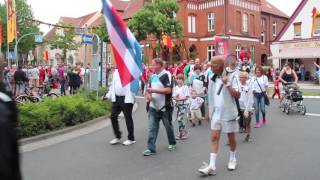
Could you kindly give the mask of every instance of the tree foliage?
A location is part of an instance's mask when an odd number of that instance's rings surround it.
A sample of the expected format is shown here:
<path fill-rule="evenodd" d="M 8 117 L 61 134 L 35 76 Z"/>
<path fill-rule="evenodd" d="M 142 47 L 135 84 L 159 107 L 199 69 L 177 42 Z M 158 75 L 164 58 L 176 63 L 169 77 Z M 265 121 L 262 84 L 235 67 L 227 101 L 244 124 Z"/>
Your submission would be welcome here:
<path fill-rule="evenodd" d="M 31 33 L 39 33 L 40 31 L 37 24 L 33 22 L 27 20 L 26 18 L 30 19 L 34 19 L 33 12 L 31 6 L 27 4 L 27 0 L 16 0 L 16 4 L 17 26 L 17 32 L 18 38 L 26 34 Z M 26 37 L 22 39 L 19 43 L 18 48 L 18 52 L 22 54 L 26 54 L 35 47 L 36 44 L 34 40 L 34 36 L 26 36 Z M 1 13 L 1 17 L 3 29 L 3 37 L 2 52 L 6 52 L 7 50 L 7 21 L 6 4 L 2 4 L 0 8 Z M 11 42 L 13 43 L 10 43 L 10 50 L 11 52 L 14 48 L 15 42 Z"/>
<path fill-rule="evenodd" d="M 133 32 L 135 36 L 138 40 L 146 40 L 148 35 L 152 35 L 157 38 L 159 43 L 163 32 L 173 36 L 177 37 L 181 36 L 182 31 L 182 27 L 181 22 L 174 16 L 179 12 L 179 8 L 177 0 L 157 0 L 153 3 L 149 3 L 145 5 L 143 9 L 134 15 L 132 19 L 129 20 L 128 25 Z"/>
<path fill-rule="evenodd" d="M 109 38 L 106 27 L 106 23 L 105 23 L 104 19 L 100 20 L 102 21 L 101 25 L 98 27 L 93 29 L 92 33 L 97 34 L 103 42 L 109 42 Z"/>
<path fill-rule="evenodd" d="M 66 60 L 66 57 L 67 51 L 72 50 L 76 50 L 80 48 L 81 46 L 82 45 L 75 41 L 76 34 L 74 29 L 70 28 L 72 29 L 63 29 L 63 31 L 59 31 L 62 29 L 58 29 L 58 31 L 53 38 L 49 40 L 49 44 L 51 49 L 61 49 L 63 52 L 63 60 Z M 58 25 L 62 26 L 66 26 L 66 25 L 62 23 L 58 23 Z M 70 24 L 69 26 L 71 26 Z"/>

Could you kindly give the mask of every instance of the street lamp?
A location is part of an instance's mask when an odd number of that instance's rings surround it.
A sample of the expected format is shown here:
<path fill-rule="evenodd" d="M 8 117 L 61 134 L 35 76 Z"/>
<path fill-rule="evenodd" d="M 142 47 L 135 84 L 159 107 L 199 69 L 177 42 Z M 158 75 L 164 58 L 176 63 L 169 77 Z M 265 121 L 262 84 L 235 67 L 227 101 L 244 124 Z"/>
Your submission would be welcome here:
<path fill-rule="evenodd" d="M 15 45 L 15 51 L 17 62 L 17 68 L 19 64 L 18 53 L 18 45 L 19 43 L 24 37 L 32 35 L 42 35 L 38 33 L 27 33 L 29 34 L 25 34 L 18 39 L 16 44 Z"/>

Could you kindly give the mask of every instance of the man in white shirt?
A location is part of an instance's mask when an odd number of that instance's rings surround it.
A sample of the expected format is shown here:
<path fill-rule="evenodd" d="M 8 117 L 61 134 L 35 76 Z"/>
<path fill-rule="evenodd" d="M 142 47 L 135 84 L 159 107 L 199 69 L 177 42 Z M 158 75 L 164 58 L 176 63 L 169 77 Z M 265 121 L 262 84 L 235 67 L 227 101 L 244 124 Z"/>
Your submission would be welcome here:
<path fill-rule="evenodd" d="M 215 165 L 217 154 L 219 148 L 219 144 L 221 133 L 227 133 L 230 145 L 230 157 L 228 165 L 228 170 L 235 170 L 237 165 L 236 158 L 236 132 L 238 132 L 238 112 L 236 103 L 235 98 L 239 98 L 240 94 L 238 91 L 238 86 L 237 81 L 233 81 L 232 72 L 227 75 L 223 75 L 224 67 L 224 61 L 226 61 L 226 69 L 230 68 L 230 64 L 232 64 L 237 61 L 235 56 L 229 56 L 226 58 L 223 56 L 215 56 L 212 62 L 212 70 L 214 74 L 210 79 L 208 88 L 209 102 L 209 108 L 213 108 L 211 116 L 211 143 L 210 164 L 205 164 L 205 166 L 200 168 L 199 171 L 201 174 L 208 175 L 216 175 L 216 165 Z"/>
<path fill-rule="evenodd" d="M 118 117 L 121 112 L 123 112 L 125 119 L 128 132 L 128 140 L 124 141 L 122 145 L 131 145 L 135 143 L 134 130 L 134 125 L 132 117 L 132 112 L 134 104 L 135 99 L 134 95 L 135 96 L 131 91 L 130 87 L 130 83 L 124 87 L 122 86 L 120 76 L 118 70 L 116 69 L 113 74 L 112 82 L 108 92 L 105 96 L 104 99 L 110 99 L 112 102 L 111 122 L 112 124 L 113 130 L 115 137 L 116 138 L 109 142 L 111 143 L 109 144 L 114 145 L 120 143 L 121 136 L 122 134 L 119 128 L 119 126 Z"/>

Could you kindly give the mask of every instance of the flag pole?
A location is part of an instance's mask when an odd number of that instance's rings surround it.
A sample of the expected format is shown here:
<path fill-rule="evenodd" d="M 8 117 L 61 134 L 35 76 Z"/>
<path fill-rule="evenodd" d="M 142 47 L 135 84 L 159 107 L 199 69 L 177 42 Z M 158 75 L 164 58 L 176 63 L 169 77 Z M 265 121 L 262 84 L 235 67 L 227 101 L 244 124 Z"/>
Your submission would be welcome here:
<path fill-rule="evenodd" d="M 17 32 L 17 26 L 18 28 L 17 24 L 18 20 L 17 22 L 16 6 L 15 0 L 13 0 L 14 16 L 15 14 L 14 19 L 15 17 L 14 21 L 16 22 L 14 24 L 15 28 L 14 26 L 15 32 L 15 43 L 17 46 L 17 37 L 18 39 Z M 18 52 L 18 46 L 15 53 L 16 58 L 15 58 L 16 60 L 17 68 L 19 67 L 19 63 Z"/>
<path fill-rule="evenodd" d="M 9 11 L 8 6 L 8 4 L 6 0 L 5 2 L 6 6 L 7 18 L 7 54 L 6 55 L 8 64 L 8 68 L 12 67 L 11 66 L 10 60 L 9 57 L 9 48 L 8 33 L 8 26 L 9 14 L 8 9 Z"/>

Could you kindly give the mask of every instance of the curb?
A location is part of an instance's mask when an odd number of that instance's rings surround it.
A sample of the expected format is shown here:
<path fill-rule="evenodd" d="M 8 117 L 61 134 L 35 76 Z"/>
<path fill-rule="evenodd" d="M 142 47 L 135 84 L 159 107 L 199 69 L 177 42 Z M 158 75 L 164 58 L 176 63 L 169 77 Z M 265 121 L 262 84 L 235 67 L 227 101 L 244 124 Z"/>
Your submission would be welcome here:
<path fill-rule="evenodd" d="M 22 139 L 19 140 L 20 145 L 24 145 L 47 139 L 57 136 L 66 134 L 76 130 L 83 129 L 92 125 L 100 122 L 104 120 L 110 120 L 109 115 L 105 115 L 107 116 L 102 116 L 86 122 L 82 123 L 78 125 L 73 126 L 59 130 L 54 131 L 36 136 L 31 137 Z M 133 114 L 139 108 L 138 103 L 136 102 L 133 108 Z M 122 118 L 124 117 L 120 113 L 119 117 Z"/>
<path fill-rule="evenodd" d="M 73 131 L 80 129 L 85 128 L 91 125 L 99 122 L 103 120 L 109 120 L 109 116 L 104 116 L 91 120 L 90 120 L 84 123 L 70 127 L 59 130 L 54 131 L 44 134 L 43 134 L 37 136 L 26 138 L 19 140 L 20 145 L 24 145 L 32 143 L 38 141 L 43 140 L 56 136 L 66 134 Z"/>

